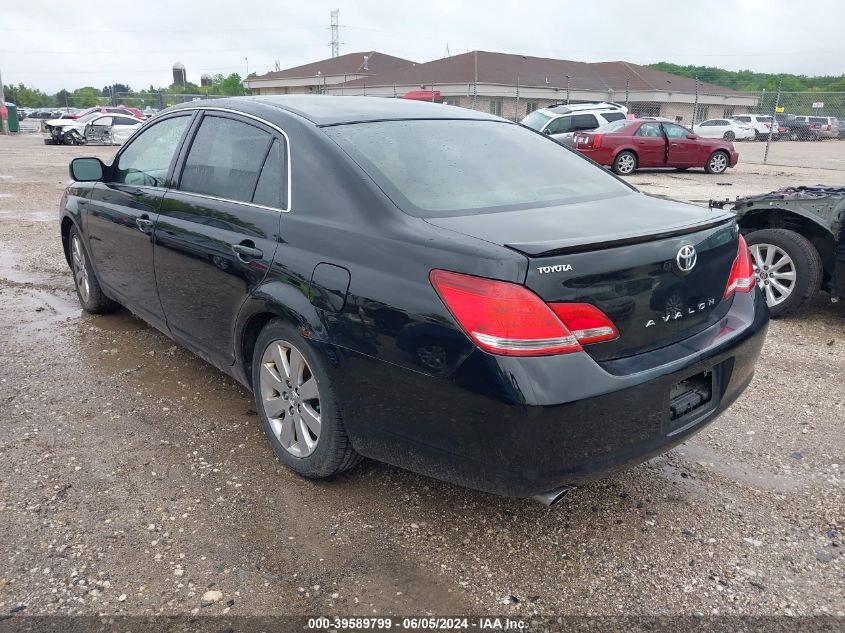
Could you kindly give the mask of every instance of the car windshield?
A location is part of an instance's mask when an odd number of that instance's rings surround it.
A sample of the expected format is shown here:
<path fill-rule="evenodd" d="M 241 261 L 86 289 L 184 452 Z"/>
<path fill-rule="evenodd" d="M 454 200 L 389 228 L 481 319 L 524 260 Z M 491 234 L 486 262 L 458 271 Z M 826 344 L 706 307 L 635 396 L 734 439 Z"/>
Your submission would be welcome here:
<path fill-rule="evenodd" d="M 626 127 L 631 124 L 631 121 L 625 119 L 621 119 L 603 125 L 596 129 L 595 132 L 605 133 L 609 133 L 618 131 Z"/>
<path fill-rule="evenodd" d="M 543 127 L 552 117 L 538 111 L 534 111 L 525 117 L 521 122 L 521 124 L 535 130 L 540 131 Z"/>
<path fill-rule="evenodd" d="M 455 120 L 413 120 L 351 124 L 325 128 L 326 133 L 352 157 L 402 211 L 420 217 L 437 217 L 489 213 L 527 208 L 558 205 L 627 194 L 632 190 L 607 173 L 552 140 L 513 124 L 490 121 Z"/>

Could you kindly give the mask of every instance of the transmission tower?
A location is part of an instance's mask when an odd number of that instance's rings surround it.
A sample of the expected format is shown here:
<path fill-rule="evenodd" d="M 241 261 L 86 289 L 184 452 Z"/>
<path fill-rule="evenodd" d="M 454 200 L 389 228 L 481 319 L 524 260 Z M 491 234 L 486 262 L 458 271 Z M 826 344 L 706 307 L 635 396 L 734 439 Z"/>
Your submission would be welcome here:
<path fill-rule="evenodd" d="M 338 19 L 339 13 L 339 9 L 331 10 L 331 33 L 332 39 L 331 43 L 332 51 L 331 57 L 339 57 L 339 48 L 340 44 L 339 39 L 339 23 Z"/>

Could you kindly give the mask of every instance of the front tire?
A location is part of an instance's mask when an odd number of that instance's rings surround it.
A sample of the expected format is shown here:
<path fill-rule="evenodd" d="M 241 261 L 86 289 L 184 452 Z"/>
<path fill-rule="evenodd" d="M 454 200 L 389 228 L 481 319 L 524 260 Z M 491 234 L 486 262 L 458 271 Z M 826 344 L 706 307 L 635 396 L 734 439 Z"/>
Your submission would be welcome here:
<path fill-rule="evenodd" d="M 612 170 L 619 175 L 629 175 L 636 171 L 638 164 L 637 156 L 632 151 L 623 151 L 618 154 L 614 160 L 612 166 Z"/>
<path fill-rule="evenodd" d="M 725 172 L 729 164 L 729 157 L 727 153 L 718 149 L 710 155 L 705 165 L 705 171 L 710 174 L 720 174 Z"/>
<path fill-rule="evenodd" d="M 104 294 L 91 264 L 84 245 L 75 226 L 70 231 L 68 237 L 68 249 L 70 257 L 70 264 L 74 277 L 75 288 L 80 303 L 85 311 L 92 314 L 101 314 L 115 311 L 120 306 Z"/>
<path fill-rule="evenodd" d="M 812 243 L 803 236 L 793 231 L 782 229 L 764 229 L 750 233 L 746 236 L 759 286 L 763 292 L 772 317 L 780 317 L 797 311 L 810 301 L 817 293 L 821 284 L 822 268 L 820 255 Z"/>
<path fill-rule="evenodd" d="M 346 433 L 337 399 L 325 363 L 309 341 L 300 335 L 293 326 L 278 318 L 270 321 L 261 332 L 256 343 L 252 363 L 252 383 L 256 406 L 265 433 L 275 453 L 284 464 L 305 478 L 324 478 L 336 475 L 355 466 L 361 459 L 352 446 Z"/>

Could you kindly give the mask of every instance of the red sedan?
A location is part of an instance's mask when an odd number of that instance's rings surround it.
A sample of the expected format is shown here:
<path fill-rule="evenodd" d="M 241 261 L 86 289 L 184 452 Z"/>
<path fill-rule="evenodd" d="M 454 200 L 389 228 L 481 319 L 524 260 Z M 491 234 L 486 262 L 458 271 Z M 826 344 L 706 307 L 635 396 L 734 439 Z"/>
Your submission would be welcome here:
<path fill-rule="evenodd" d="M 615 173 L 622 175 L 630 174 L 640 168 L 668 168 L 685 169 L 693 167 L 703 167 L 707 173 L 721 174 L 729 167 L 734 167 L 738 161 L 738 155 L 732 143 L 719 139 L 704 139 L 675 123 L 636 119 L 615 121 L 593 131 L 576 133 L 574 140 L 575 149 L 600 164 L 611 167 Z"/>

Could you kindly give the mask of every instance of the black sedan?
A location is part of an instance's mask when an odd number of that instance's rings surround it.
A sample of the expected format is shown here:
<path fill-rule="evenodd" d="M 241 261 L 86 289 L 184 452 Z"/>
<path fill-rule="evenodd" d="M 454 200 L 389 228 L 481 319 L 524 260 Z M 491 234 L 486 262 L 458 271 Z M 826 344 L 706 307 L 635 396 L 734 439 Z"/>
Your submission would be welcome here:
<path fill-rule="evenodd" d="M 494 116 L 439 104 L 360 97 L 240 97 L 175 106 L 141 128 L 106 166 L 95 158 L 74 159 L 70 167 L 73 180 L 61 201 L 61 237 L 84 309 L 97 314 L 123 305 L 253 391 L 266 435 L 281 460 L 304 477 L 328 477 L 354 466 L 363 455 L 489 492 L 555 502 L 569 487 L 644 460 L 686 439 L 728 407 L 750 383 L 769 317 L 756 285 L 750 257 L 732 214 L 648 197 L 547 137 Z"/>

